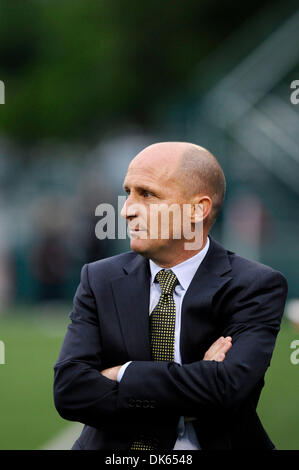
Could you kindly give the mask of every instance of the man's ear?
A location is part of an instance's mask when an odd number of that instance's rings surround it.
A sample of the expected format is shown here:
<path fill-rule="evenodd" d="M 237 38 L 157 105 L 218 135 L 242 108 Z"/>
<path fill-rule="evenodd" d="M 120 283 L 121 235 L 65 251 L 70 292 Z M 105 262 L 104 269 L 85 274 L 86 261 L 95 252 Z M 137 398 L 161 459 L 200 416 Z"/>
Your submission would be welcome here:
<path fill-rule="evenodd" d="M 198 204 L 193 204 L 192 209 L 192 213 L 191 217 L 192 223 L 198 223 L 203 221 L 203 214 L 204 212 L 202 203 L 196 203 Z"/>
<path fill-rule="evenodd" d="M 203 197 L 198 197 L 196 201 L 193 202 L 191 212 L 191 221 L 192 223 L 196 223 L 203 222 L 209 215 L 212 209 L 212 201 L 210 197 L 208 196 L 201 196 Z"/>

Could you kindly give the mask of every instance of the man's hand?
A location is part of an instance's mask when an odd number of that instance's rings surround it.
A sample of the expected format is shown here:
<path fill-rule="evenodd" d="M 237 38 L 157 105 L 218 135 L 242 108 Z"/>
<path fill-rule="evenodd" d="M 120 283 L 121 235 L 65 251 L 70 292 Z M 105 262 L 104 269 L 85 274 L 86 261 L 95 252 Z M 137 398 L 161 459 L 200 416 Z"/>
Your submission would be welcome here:
<path fill-rule="evenodd" d="M 118 372 L 121 367 L 121 364 L 120 366 L 116 366 L 111 368 L 107 368 L 107 369 L 101 371 L 101 374 L 105 376 L 107 378 L 111 380 L 115 380 L 116 382 L 117 378 Z"/>
<path fill-rule="evenodd" d="M 212 344 L 212 345 L 206 352 L 204 356 L 203 360 L 214 360 L 220 362 L 222 362 L 225 358 L 227 351 L 231 348 L 232 344 L 232 338 L 228 336 L 229 337 L 221 337 L 216 341 Z"/>

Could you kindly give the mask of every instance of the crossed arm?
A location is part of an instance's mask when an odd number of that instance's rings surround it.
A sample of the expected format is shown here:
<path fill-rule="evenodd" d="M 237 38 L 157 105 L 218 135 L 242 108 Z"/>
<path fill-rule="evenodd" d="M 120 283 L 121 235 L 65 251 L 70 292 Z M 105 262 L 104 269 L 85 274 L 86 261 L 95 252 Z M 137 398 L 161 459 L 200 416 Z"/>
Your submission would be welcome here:
<path fill-rule="evenodd" d="M 225 408 L 234 407 L 245 400 L 255 386 L 263 377 L 270 362 L 284 307 L 287 291 L 287 285 L 283 276 L 274 271 L 268 271 L 256 277 L 243 288 L 236 286 L 235 290 L 228 293 L 232 310 L 227 316 L 227 321 L 222 330 L 223 338 L 219 338 L 208 350 L 202 360 L 180 366 L 176 363 L 164 361 L 133 361 L 126 370 L 120 382 L 115 382 L 120 366 L 102 369 L 102 347 L 100 341 L 95 297 L 89 285 L 86 268 L 82 273 L 82 280 L 75 297 L 74 309 L 71 315 L 72 322 L 69 326 L 59 358 L 55 365 L 54 398 L 56 407 L 62 418 L 81 422 L 96 427 L 104 421 L 122 420 L 123 413 L 129 413 L 130 418 L 136 413 L 131 407 L 130 401 L 132 397 L 142 400 L 155 401 L 155 406 L 158 412 L 165 410 L 176 410 L 179 415 L 193 416 L 207 406 Z M 148 410 L 137 409 L 136 415 L 143 416 L 143 412 L 148 415 Z"/>
<path fill-rule="evenodd" d="M 218 362 L 222 362 L 225 358 L 227 351 L 231 348 L 232 344 L 232 338 L 229 336 L 225 337 L 221 336 L 223 337 L 218 338 L 206 352 L 204 356 L 203 360 L 207 361 L 211 361 L 213 360 Z M 117 380 L 117 376 L 121 365 L 116 366 L 102 370 L 101 373 L 103 375 L 107 378 L 111 380 Z"/>

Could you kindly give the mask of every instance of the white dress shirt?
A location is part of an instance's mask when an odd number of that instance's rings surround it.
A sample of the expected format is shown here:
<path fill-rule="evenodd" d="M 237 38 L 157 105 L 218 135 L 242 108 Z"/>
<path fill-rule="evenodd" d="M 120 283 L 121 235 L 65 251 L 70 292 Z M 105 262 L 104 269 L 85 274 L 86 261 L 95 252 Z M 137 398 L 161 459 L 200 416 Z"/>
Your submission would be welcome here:
<path fill-rule="evenodd" d="M 184 296 L 197 270 L 204 258 L 209 248 L 210 242 L 208 237 L 207 242 L 202 250 L 192 257 L 173 267 L 165 270 L 170 270 L 177 276 L 178 283 L 174 290 L 173 296 L 175 303 L 176 310 L 175 327 L 174 356 L 174 361 L 181 364 L 180 340 L 181 322 L 181 308 Z M 183 416 L 179 418 L 178 429 L 178 437 L 173 450 L 199 450 L 200 446 L 198 442 L 196 434 L 191 421 L 186 422 Z M 155 281 L 155 276 L 162 268 L 156 264 L 151 260 L 149 260 L 151 273 L 150 298 L 149 313 L 150 315 L 158 302 L 161 295 L 161 289 L 159 283 Z M 122 366 L 118 372 L 117 381 L 120 382 L 126 368 L 133 361 L 129 361 Z"/>

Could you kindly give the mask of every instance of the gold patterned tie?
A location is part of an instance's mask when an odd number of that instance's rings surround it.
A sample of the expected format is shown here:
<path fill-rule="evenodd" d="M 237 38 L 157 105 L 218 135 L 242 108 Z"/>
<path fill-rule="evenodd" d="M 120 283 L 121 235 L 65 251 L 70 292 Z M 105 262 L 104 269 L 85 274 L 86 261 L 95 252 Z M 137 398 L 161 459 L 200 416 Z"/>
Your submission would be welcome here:
<path fill-rule="evenodd" d="M 157 304 L 150 316 L 150 338 L 152 357 L 154 361 L 174 361 L 174 346 L 175 324 L 175 303 L 173 297 L 173 292 L 178 282 L 176 275 L 171 271 L 160 270 L 157 274 L 155 279 L 159 282 L 161 290 L 161 295 Z M 131 450 L 155 450 L 155 447 L 150 439 L 146 440 L 143 438 L 134 441 L 131 447 Z"/>

